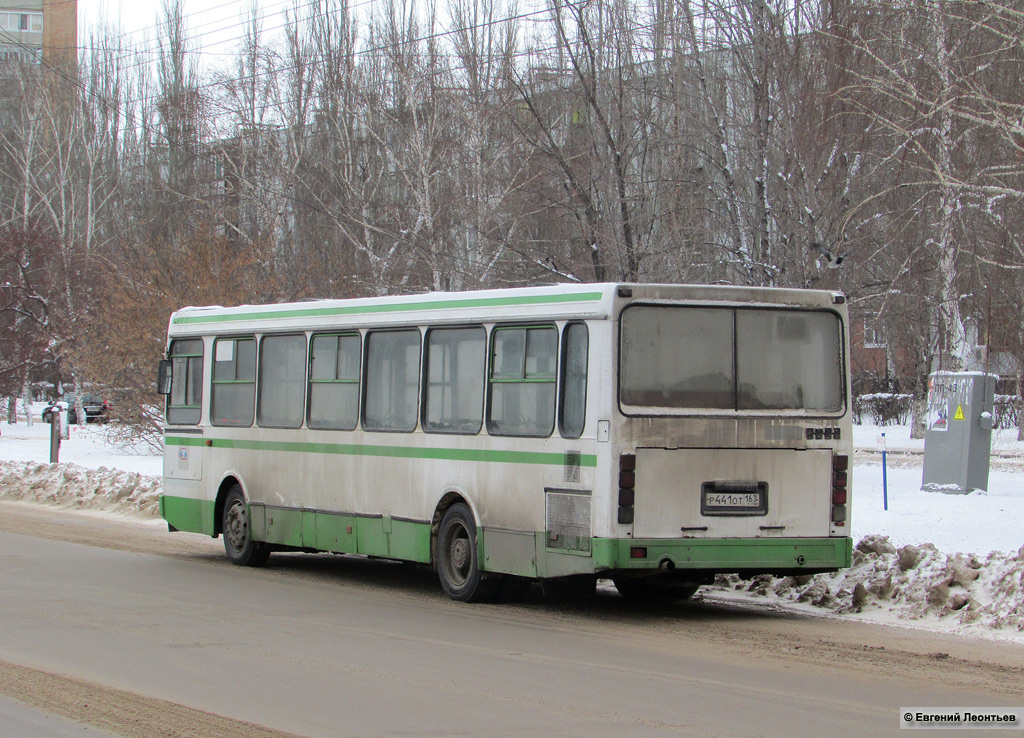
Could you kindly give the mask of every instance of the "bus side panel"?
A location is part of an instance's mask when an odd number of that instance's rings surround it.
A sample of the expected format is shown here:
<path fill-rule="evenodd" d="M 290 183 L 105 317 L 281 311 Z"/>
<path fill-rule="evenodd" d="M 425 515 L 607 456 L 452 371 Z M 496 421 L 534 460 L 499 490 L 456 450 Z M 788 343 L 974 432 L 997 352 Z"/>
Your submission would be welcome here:
<path fill-rule="evenodd" d="M 165 438 L 163 461 L 164 478 L 168 480 L 176 480 L 199 481 L 203 480 L 203 470 L 204 452 L 203 439 L 200 434 L 178 435 L 167 434 Z"/>
<path fill-rule="evenodd" d="M 593 573 L 595 569 L 592 552 L 566 552 L 553 549 L 549 547 L 549 535 L 545 530 L 536 534 L 536 547 L 538 554 L 538 578 L 548 578 Z"/>
<path fill-rule="evenodd" d="M 318 511 L 315 515 L 316 538 L 318 547 L 323 550 L 340 553 L 356 553 L 358 549 L 358 539 L 357 535 L 358 527 L 354 518 L 348 516 Z"/>
<path fill-rule="evenodd" d="M 242 479 L 252 514 L 253 538 L 285 547 L 364 554 L 426 563 L 432 559 L 430 522 L 441 497 L 455 490 L 468 501 L 478 519 L 484 570 L 531 577 L 557 576 L 594 571 L 588 547 L 596 514 L 592 494 L 597 463 L 594 439 L 532 439 L 525 441 L 480 436 L 451 436 L 415 434 L 319 433 L 305 441 L 292 440 L 286 430 L 218 428 L 205 451 L 208 480 L 220 479 L 227 473 Z M 587 499 L 586 529 L 587 550 L 567 552 L 549 544 L 550 522 L 545 516 L 550 493 Z M 207 526 L 213 531 L 213 505 L 210 501 Z M 509 449 L 528 442 L 530 450 Z"/>
<path fill-rule="evenodd" d="M 548 547 L 549 535 L 545 530 L 531 533 L 481 528 L 483 570 L 532 578 L 548 578 L 591 573 L 595 571 L 594 560 L 589 552 L 564 552 Z"/>
<path fill-rule="evenodd" d="M 403 520 L 391 519 L 391 532 L 388 533 L 390 556 L 394 558 L 421 563 L 429 563 L 431 556 L 430 551 L 431 533 L 430 524 Z"/>
<path fill-rule="evenodd" d="M 589 542 L 593 533 L 594 504 L 591 492 L 596 464 L 592 440 L 560 441 L 564 451 L 547 452 L 556 458 L 545 463 L 477 463 L 477 493 L 473 496 L 482 540 L 482 562 L 484 570 L 530 577 L 556 577 L 593 571 Z M 556 532 L 563 535 L 552 539 L 549 501 L 552 496 L 578 500 L 579 536 L 587 543 L 572 551 L 564 550 L 565 533 L 556 526 Z M 551 440 L 540 441 L 549 448 L 556 444 Z"/>
<path fill-rule="evenodd" d="M 511 574 L 533 578 L 537 576 L 537 550 L 536 535 L 531 532 L 512 531 L 490 528 L 480 528 L 483 546 L 483 568 L 488 571 Z"/>
<path fill-rule="evenodd" d="M 171 528 L 176 530 L 214 535 L 214 502 L 190 496 L 181 496 L 167 492 L 173 492 L 176 485 L 169 485 L 165 482 L 164 493 L 160 498 L 160 514 Z"/>
<path fill-rule="evenodd" d="M 160 499 L 160 514 L 174 530 L 214 535 L 214 505 L 212 500 L 205 499 L 207 495 L 203 471 L 207 456 L 204 452 L 202 435 L 190 430 L 186 432 L 172 432 L 165 436 L 163 463 L 164 478 L 162 495 Z"/>
<path fill-rule="evenodd" d="M 265 542 L 299 548 L 304 545 L 303 538 L 303 511 L 299 509 L 268 506 L 264 508 L 266 524 Z"/>

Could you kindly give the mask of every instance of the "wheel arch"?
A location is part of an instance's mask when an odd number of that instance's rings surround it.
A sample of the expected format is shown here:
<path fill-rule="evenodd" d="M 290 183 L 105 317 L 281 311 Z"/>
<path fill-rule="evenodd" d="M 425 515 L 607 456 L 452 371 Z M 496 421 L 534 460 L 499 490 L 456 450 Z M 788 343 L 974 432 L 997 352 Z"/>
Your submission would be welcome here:
<path fill-rule="evenodd" d="M 242 489 L 243 496 L 248 500 L 244 486 L 239 478 L 233 474 L 229 474 L 222 479 L 219 486 L 215 501 L 214 514 L 214 537 L 223 533 L 223 522 L 225 499 L 232 488 L 237 485 Z"/>
<path fill-rule="evenodd" d="M 479 518 L 474 506 L 463 490 L 455 489 L 450 489 L 442 495 L 435 508 L 430 525 L 430 563 L 432 568 L 437 569 L 436 552 L 436 545 L 442 519 L 447 510 L 459 503 L 466 505 L 469 509 L 478 528 L 479 526 Z"/>

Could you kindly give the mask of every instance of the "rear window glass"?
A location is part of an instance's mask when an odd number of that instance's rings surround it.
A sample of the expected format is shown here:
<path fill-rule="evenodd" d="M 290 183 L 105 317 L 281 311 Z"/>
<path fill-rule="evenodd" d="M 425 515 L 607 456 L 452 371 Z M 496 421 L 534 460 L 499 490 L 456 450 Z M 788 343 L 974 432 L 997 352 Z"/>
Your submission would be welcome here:
<path fill-rule="evenodd" d="M 670 413 L 682 411 L 776 411 L 839 412 L 844 406 L 842 333 L 839 316 L 831 312 L 791 309 L 717 308 L 637 305 L 623 310 L 620 322 L 620 402 L 630 413 Z"/>

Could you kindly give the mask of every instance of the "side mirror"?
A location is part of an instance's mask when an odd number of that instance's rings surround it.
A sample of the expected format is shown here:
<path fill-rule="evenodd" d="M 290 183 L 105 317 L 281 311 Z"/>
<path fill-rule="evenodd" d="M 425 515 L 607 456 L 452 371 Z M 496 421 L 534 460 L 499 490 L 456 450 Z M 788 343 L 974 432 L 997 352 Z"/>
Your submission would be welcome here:
<path fill-rule="evenodd" d="M 159 362 L 157 385 L 157 392 L 162 395 L 167 395 L 171 393 L 172 375 L 172 361 L 165 359 Z"/>

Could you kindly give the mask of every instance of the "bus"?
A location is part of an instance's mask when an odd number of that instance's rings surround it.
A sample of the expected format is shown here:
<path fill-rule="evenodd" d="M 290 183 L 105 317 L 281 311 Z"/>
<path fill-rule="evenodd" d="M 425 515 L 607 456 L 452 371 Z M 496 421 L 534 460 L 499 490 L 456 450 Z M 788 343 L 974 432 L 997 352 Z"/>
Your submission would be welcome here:
<path fill-rule="evenodd" d="M 189 307 L 173 312 L 158 379 L 165 397 L 164 480 L 159 509 L 170 530 L 222 536 L 227 557 L 238 566 L 260 566 L 276 551 L 332 552 L 415 562 L 434 567 L 444 593 L 458 601 L 495 600 L 539 580 L 557 591 L 593 590 L 597 578 L 610 579 L 625 598 L 687 597 L 720 573 L 794 575 L 836 571 L 851 564 L 849 461 L 852 450 L 848 316 L 841 292 L 725 286 L 639 284 L 563 285 L 230 307 Z"/>

